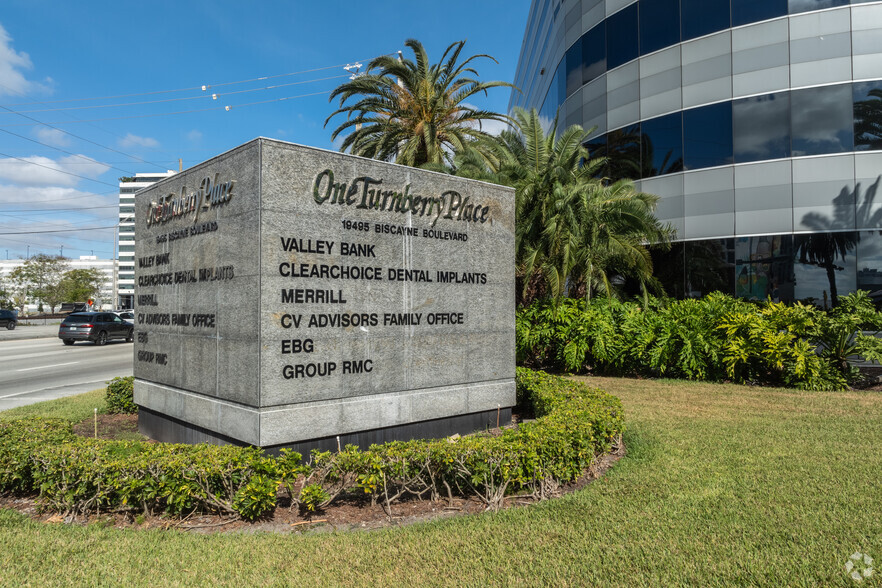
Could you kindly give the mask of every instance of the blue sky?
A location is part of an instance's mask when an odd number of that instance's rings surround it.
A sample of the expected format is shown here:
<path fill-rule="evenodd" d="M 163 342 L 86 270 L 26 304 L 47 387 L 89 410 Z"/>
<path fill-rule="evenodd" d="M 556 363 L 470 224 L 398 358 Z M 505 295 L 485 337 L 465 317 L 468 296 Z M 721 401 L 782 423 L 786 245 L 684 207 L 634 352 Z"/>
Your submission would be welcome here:
<path fill-rule="evenodd" d="M 467 39 L 465 54 L 489 53 L 499 61 L 482 60 L 476 63 L 481 79 L 513 81 L 530 0 L 419 2 L 349 2 L 161 0 L 137 3 L 113 1 L 3 0 L 0 27 L 0 257 L 13 259 L 40 252 L 51 254 L 113 256 L 115 233 L 112 227 L 117 223 L 118 177 L 135 173 L 177 169 L 179 157 L 186 168 L 260 135 L 333 150 L 330 136 L 334 121 L 322 128 L 335 106 L 328 102 L 328 92 L 345 79 L 343 65 L 402 50 L 408 37 L 422 41 L 434 62 L 451 42 Z M 499 89 L 474 104 L 504 113 L 510 91 Z"/>

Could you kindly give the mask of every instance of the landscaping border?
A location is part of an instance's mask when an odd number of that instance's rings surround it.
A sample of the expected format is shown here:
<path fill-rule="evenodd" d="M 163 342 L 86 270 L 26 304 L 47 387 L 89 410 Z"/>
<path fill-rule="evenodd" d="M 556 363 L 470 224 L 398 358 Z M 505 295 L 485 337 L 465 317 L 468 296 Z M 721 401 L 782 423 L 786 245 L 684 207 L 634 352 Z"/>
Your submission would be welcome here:
<path fill-rule="evenodd" d="M 278 496 L 288 494 L 293 505 L 305 511 L 321 510 L 343 493 L 365 493 L 390 513 L 392 504 L 406 496 L 440 500 L 444 497 L 478 497 L 488 509 L 499 509 L 507 495 L 518 493 L 541 499 L 552 495 L 561 484 L 577 479 L 597 458 L 618 446 L 625 425 L 621 401 L 605 392 L 559 377 L 518 367 L 517 374 L 518 405 L 522 414 L 531 413 L 536 419 L 509 428 L 444 439 L 385 443 L 363 450 L 351 445 L 338 452 L 313 452 L 306 464 L 299 453 L 284 450 L 275 458 L 254 447 L 166 444 L 88 439 L 73 435 L 71 424 L 63 420 L 34 418 L 0 422 L 0 493 L 11 495 L 37 495 L 41 507 L 65 513 L 84 514 L 126 510 L 154 514 L 162 512 L 179 516 L 195 512 L 234 514 L 251 521 L 275 509 Z"/>

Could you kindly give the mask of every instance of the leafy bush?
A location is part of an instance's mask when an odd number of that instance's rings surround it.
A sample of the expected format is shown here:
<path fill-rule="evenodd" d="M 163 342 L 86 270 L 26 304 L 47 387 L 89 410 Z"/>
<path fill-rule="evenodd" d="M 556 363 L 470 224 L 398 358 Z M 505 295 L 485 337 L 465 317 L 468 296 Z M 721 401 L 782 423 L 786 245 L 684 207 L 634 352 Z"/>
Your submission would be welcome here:
<path fill-rule="evenodd" d="M 582 300 L 566 300 L 559 304 L 547 302 L 537 303 L 518 312 L 516 329 L 518 360 L 527 364 L 548 364 L 574 372 L 593 370 L 603 373 L 674 377 L 698 380 L 749 382 L 809 389 L 842 389 L 858 375 L 849 362 L 849 356 L 860 355 L 868 359 L 882 359 L 882 340 L 859 333 L 861 329 L 878 331 L 882 326 L 882 315 L 876 311 L 866 292 L 858 291 L 842 298 L 838 308 L 828 312 L 804 304 L 752 303 L 715 293 L 700 300 L 667 301 L 651 299 L 645 308 L 635 303 L 598 299 L 589 304 Z"/>
<path fill-rule="evenodd" d="M 106 398 L 107 410 L 109 414 L 137 414 L 138 408 L 133 399 L 133 375 L 126 377 L 116 377 L 107 383 L 106 392 Z"/>
<path fill-rule="evenodd" d="M 0 492 L 18 494 L 38 491 L 42 505 L 62 512 L 85 513 L 125 509 L 149 513 L 164 512 L 179 515 L 197 510 L 233 514 L 252 521 L 275 508 L 278 490 L 286 491 L 293 505 L 309 512 L 320 510 L 344 492 L 367 493 L 391 514 L 391 505 L 405 495 L 438 500 L 443 496 L 477 496 L 490 508 L 498 508 L 507 493 L 527 491 L 542 499 L 561 484 L 574 479 L 618 442 L 624 427 L 622 405 L 616 397 L 568 380 L 521 368 L 517 370 L 517 401 L 538 418 L 496 435 L 484 433 L 453 439 L 392 442 L 362 450 L 350 445 L 338 453 L 314 451 L 307 464 L 298 453 L 284 450 L 275 458 L 258 449 L 229 446 L 161 444 L 96 440 L 73 436 L 68 422 L 40 419 L 0 422 Z"/>

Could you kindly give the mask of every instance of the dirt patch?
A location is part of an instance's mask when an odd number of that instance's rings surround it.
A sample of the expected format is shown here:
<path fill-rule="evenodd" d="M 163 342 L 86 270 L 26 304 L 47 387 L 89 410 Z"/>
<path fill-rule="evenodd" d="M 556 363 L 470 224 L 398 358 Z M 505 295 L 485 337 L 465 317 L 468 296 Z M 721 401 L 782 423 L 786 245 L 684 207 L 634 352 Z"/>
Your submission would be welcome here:
<path fill-rule="evenodd" d="M 368 530 L 400 526 L 449 517 L 480 514 L 487 509 L 479 499 L 444 498 L 438 501 L 407 499 L 391 504 L 391 517 L 379 503 L 372 504 L 369 496 L 352 493 L 337 498 L 332 505 L 318 513 L 303 513 L 290 509 L 287 496 L 279 495 L 277 508 L 263 519 L 250 523 L 234 517 L 195 513 L 186 517 L 154 516 L 131 512 L 98 514 L 77 517 L 55 512 L 41 512 L 36 497 L 0 497 L 0 507 L 17 511 L 37 521 L 49 524 L 92 524 L 123 529 L 161 529 L 200 533 L 234 532 L 247 533 L 259 532 L 292 533 Z M 550 490 L 549 497 L 554 498 L 580 490 L 601 476 L 625 454 L 624 446 L 620 444 L 612 453 L 602 456 L 574 482 Z M 502 509 L 526 507 L 539 501 L 529 496 L 512 496 L 506 498 Z M 104 415 L 125 418 L 131 415 Z"/>
<path fill-rule="evenodd" d="M 139 438 L 137 414 L 98 414 L 97 419 L 97 438 L 108 440 L 126 440 Z M 95 437 L 96 426 L 95 419 L 91 418 L 73 425 L 73 430 L 76 435 L 90 438 Z M 139 436 L 146 441 L 147 437 Z"/>

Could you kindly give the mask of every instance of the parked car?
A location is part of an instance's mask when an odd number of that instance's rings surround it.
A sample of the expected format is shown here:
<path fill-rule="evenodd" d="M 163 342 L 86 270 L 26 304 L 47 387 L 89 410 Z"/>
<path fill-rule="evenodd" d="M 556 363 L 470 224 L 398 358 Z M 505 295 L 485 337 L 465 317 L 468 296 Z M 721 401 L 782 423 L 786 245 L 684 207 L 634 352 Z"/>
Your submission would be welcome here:
<path fill-rule="evenodd" d="M 0 327 L 4 327 L 10 330 L 14 330 L 17 325 L 17 315 L 14 311 L 10 310 L 0 310 Z"/>
<path fill-rule="evenodd" d="M 115 314 L 124 320 L 129 322 L 135 325 L 135 316 L 133 310 L 122 309 L 124 310 L 117 310 L 111 311 Z"/>
<path fill-rule="evenodd" d="M 127 342 L 132 342 L 134 337 L 134 325 L 124 320 L 112 312 L 78 312 L 69 314 L 60 325 L 58 335 L 65 345 L 72 345 L 77 341 L 91 341 L 98 345 L 104 345 L 108 340 L 117 339 L 123 339 Z"/>

